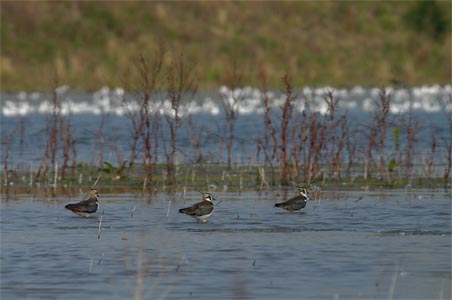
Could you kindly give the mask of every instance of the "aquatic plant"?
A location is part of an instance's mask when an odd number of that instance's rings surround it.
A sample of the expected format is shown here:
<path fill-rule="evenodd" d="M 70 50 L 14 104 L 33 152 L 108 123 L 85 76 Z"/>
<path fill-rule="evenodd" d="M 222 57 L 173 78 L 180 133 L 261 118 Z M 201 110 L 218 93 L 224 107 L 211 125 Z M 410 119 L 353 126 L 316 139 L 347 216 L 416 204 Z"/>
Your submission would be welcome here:
<path fill-rule="evenodd" d="M 40 180 L 42 174 L 43 180 L 49 180 L 49 169 L 54 171 L 53 190 L 53 196 L 55 196 L 57 186 L 59 167 L 58 161 L 59 159 L 59 151 L 61 151 L 62 158 L 61 169 L 61 176 L 64 178 L 70 160 L 72 160 L 72 166 L 76 166 L 76 156 L 77 158 L 76 144 L 72 132 L 72 127 L 70 121 L 61 111 L 62 97 L 69 87 L 65 86 L 59 86 L 59 81 L 58 74 L 55 73 L 53 82 L 52 103 L 52 114 L 48 117 L 46 130 L 47 136 L 45 150 L 36 174 L 35 181 Z"/>
<path fill-rule="evenodd" d="M 157 139 L 159 127 L 158 105 L 151 105 L 152 101 L 154 104 L 159 100 L 154 98 L 158 90 L 158 81 L 162 71 L 162 66 L 165 52 L 163 48 L 159 48 L 153 55 L 151 62 L 141 53 L 135 61 L 133 71 L 136 76 L 135 82 L 130 83 L 127 76 L 126 83 L 128 87 L 134 86 L 135 95 L 135 99 L 139 105 L 138 110 L 134 109 L 134 103 L 123 94 L 122 97 L 122 105 L 126 116 L 130 121 L 131 138 L 129 166 L 129 172 L 131 172 L 137 158 L 137 150 L 140 141 L 144 149 L 143 154 L 143 160 L 144 164 L 147 168 L 146 177 L 143 186 L 145 186 L 147 181 L 149 182 L 149 191 L 152 192 L 154 159 L 153 151 L 157 151 L 158 145 Z"/>
<path fill-rule="evenodd" d="M 10 146 L 13 141 L 14 138 L 18 129 L 16 126 L 12 131 L 6 134 L 6 136 L 2 136 L 2 142 L 4 145 L 3 151 L 4 155 L 3 161 L 4 181 L 4 188 L 7 200 L 9 196 L 10 179 L 9 181 L 10 176 L 9 163 Z"/>
<path fill-rule="evenodd" d="M 327 105 L 328 109 L 328 115 L 326 121 L 326 127 L 328 128 L 327 133 L 327 137 L 326 137 L 328 145 L 329 151 L 327 158 L 328 167 L 329 171 L 329 175 L 334 177 L 334 174 L 337 169 L 335 156 L 336 158 L 336 149 L 335 151 L 336 143 L 336 133 L 335 114 L 339 100 L 339 99 L 334 96 L 334 91 L 329 89 L 325 93 L 323 98 Z"/>
<path fill-rule="evenodd" d="M 449 112 L 448 121 L 449 119 L 449 127 L 448 136 L 443 136 L 442 138 L 444 146 L 446 149 L 447 165 L 445 166 L 444 173 L 444 188 L 447 189 L 447 187 L 451 185 L 450 184 L 449 179 L 452 167 L 452 112 Z M 449 99 L 452 103 L 452 94 Z"/>
<path fill-rule="evenodd" d="M 165 114 L 165 119 L 166 119 L 170 134 L 170 146 L 168 150 L 165 146 L 166 158 L 166 169 L 167 173 L 166 184 L 172 187 L 176 184 L 176 178 L 175 173 L 177 149 L 178 130 L 181 125 L 180 106 L 183 101 L 189 101 L 193 99 L 197 89 L 197 82 L 193 71 L 193 67 L 189 66 L 182 53 L 177 59 L 173 61 L 167 76 L 167 92 L 171 104 L 172 114 Z"/>
<path fill-rule="evenodd" d="M 264 165 L 270 167 L 271 173 L 271 185 L 275 185 L 275 170 L 273 162 L 276 158 L 278 146 L 276 135 L 276 131 L 271 116 L 271 99 L 268 93 L 267 86 L 267 72 L 265 68 L 261 68 L 259 74 L 261 85 L 261 93 L 262 101 L 264 112 L 264 135 L 262 140 L 259 138 L 257 142 L 258 146 L 258 153 L 263 150 L 264 156 Z M 263 177 L 265 173 L 263 171 L 260 177 Z"/>
<path fill-rule="evenodd" d="M 281 180 L 281 185 L 289 185 L 290 181 L 289 164 L 288 137 L 289 123 L 292 118 L 293 102 L 296 97 L 293 92 L 292 80 L 288 74 L 285 74 L 282 79 L 284 85 L 284 89 L 285 99 L 283 104 L 280 108 L 282 112 L 280 132 L 279 157 L 279 168 Z"/>
<path fill-rule="evenodd" d="M 238 107 L 239 101 L 241 101 L 243 97 L 243 92 L 240 90 L 239 85 L 241 81 L 241 76 L 239 68 L 238 70 L 237 62 L 234 60 L 232 64 L 231 70 L 226 74 L 225 83 L 228 88 L 229 89 L 220 94 L 220 102 L 224 110 L 225 118 L 225 137 L 227 153 L 227 167 L 230 168 L 232 167 L 232 150 L 234 139 L 234 133 L 236 120 L 238 116 Z"/>
<path fill-rule="evenodd" d="M 389 92 L 388 93 L 385 89 L 381 89 L 379 94 L 380 98 L 378 99 L 380 100 L 377 104 L 377 110 L 375 114 L 375 119 L 376 125 L 379 130 L 378 133 L 378 141 L 379 165 L 379 169 L 380 177 L 384 176 L 386 166 L 385 157 L 385 149 L 386 133 L 388 125 L 388 116 L 389 118 L 391 96 Z"/>

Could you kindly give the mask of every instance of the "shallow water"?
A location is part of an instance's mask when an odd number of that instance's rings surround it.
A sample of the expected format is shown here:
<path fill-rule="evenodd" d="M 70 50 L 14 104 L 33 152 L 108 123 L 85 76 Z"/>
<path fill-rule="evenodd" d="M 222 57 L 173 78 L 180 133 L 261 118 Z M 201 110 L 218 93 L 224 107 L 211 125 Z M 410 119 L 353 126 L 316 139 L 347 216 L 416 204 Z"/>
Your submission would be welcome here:
<path fill-rule="evenodd" d="M 1 224 L 1 299 L 232 299 L 295 299 L 306 298 L 329 299 L 374 298 L 397 299 L 451 299 L 451 197 L 444 192 L 420 190 L 407 193 L 400 191 L 325 193 L 318 199 L 309 202 L 303 212 L 291 213 L 272 207 L 282 196 L 277 192 L 259 196 L 255 193 L 215 193 L 218 203 L 208 223 L 197 223 L 194 219 L 178 213 L 178 209 L 200 200 L 200 193 L 188 193 L 184 202 L 179 194 L 174 196 L 160 194 L 149 204 L 141 196 L 129 194 L 103 195 L 98 213 L 92 217 L 81 217 L 64 209 L 65 204 L 80 200 L 63 197 L 50 201 L 33 198 L 28 195 L 19 195 L 16 200 L 2 201 Z M 101 217 L 100 240 L 97 234 Z"/>

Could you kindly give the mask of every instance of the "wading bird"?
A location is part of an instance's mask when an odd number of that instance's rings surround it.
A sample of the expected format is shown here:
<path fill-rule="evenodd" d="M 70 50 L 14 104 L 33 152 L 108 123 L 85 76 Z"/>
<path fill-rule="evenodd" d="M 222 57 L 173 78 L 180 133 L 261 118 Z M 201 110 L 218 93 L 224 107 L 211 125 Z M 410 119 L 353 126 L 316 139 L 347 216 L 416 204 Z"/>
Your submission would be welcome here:
<path fill-rule="evenodd" d="M 212 201 L 215 200 L 215 199 L 212 194 L 208 193 L 202 193 L 203 197 L 202 201 L 193 205 L 189 207 L 180 209 L 179 212 L 195 218 L 198 220 L 202 221 L 206 221 L 207 218 L 212 214 L 214 206 Z"/>
<path fill-rule="evenodd" d="M 278 203 L 275 204 L 274 207 L 278 207 L 292 212 L 293 211 L 297 211 L 305 207 L 308 200 L 310 200 L 308 194 L 309 196 L 309 194 L 306 188 L 298 187 L 299 191 L 299 195 L 296 196 L 284 202 Z"/>
<path fill-rule="evenodd" d="M 98 193 L 96 189 L 92 188 L 89 194 L 89 198 L 80 202 L 72 204 L 66 204 L 65 208 L 72 211 L 73 212 L 83 216 L 87 216 L 91 214 L 96 212 L 99 206 L 98 197 Z"/>

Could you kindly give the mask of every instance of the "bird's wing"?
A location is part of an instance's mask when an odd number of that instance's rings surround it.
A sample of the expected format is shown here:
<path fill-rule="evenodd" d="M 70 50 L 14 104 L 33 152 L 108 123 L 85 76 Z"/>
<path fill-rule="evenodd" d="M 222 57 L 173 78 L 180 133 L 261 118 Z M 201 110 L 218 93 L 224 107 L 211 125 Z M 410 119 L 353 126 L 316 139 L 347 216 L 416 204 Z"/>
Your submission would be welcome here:
<path fill-rule="evenodd" d="M 213 205 L 209 202 L 208 201 L 205 201 L 197 203 L 190 207 L 193 215 L 205 215 L 211 213 L 213 209 Z"/>

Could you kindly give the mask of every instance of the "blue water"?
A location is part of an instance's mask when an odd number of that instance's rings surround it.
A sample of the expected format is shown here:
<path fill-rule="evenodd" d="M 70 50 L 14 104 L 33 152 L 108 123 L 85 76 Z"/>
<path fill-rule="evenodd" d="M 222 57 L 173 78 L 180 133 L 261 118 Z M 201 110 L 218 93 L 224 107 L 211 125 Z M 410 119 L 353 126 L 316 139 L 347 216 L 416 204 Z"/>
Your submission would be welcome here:
<path fill-rule="evenodd" d="M 101 207 L 94 217 L 80 217 L 63 208 L 66 203 L 78 201 L 80 197 L 61 196 L 54 199 L 28 195 L 16 195 L 14 200 L 1 201 L 1 299 L 250 299 L 451 299 L 451 195 L 438 190 L 354 192 L 325 192 L 314 196 L 302 213 L 291 213 L 272 207 L 282 199 L 278 191 L 259 196 L 255 193 L 215 193 L 218 203 L 209 221 L 204 224 L 177 212 L 181 208 L 200 200 L 200 193 L 188 193 L 185 200 L 181 195 L 160 194 L 150 203 L 140 195 L 128 194 L 103 195 L 99 186 Z M 101 216 L 100 240 L 98 237 Z"/>

